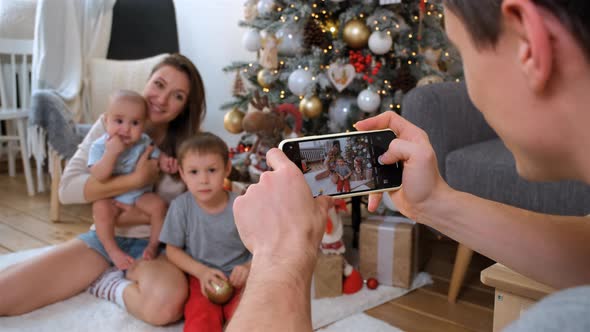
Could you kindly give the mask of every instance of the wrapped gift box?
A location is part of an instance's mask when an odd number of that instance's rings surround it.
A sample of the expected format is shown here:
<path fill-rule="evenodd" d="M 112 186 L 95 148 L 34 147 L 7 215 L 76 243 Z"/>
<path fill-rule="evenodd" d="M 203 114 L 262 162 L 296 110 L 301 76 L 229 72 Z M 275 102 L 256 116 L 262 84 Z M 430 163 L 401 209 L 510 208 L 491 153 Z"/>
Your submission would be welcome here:
<path fill-rule="evenodd" d="M 409 288 L 417 271 L 418 265 L 417 254 L 418 236 L 418 227 L 414 222 L 404 217 L 390 216 L 374 216 L 361 223 L 360 228 L 359 250 L 360 256 L 360 273 L 364 279 L 375 278 L 384 285 Z"/>
<path fill-rule="evenodd" d="M 328 255 L 319 253 L 313 276 L 312 289 L 312 297 L 316 299 L 328 297 L 333 297 L 342 295 L 343 268 L 344 260 L 343 255 Z"/>

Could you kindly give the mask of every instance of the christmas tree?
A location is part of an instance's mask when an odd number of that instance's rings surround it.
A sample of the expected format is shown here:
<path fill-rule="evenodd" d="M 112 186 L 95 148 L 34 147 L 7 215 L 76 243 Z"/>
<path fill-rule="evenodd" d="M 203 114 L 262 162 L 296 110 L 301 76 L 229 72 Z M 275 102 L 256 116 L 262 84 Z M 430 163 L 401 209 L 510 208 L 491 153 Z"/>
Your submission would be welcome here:
<path fill-rule="evenodd" d="M 288 0 L 248 0 L 244 5 L 244 20 L 239 24 L 247 29 L 243 37 L 243 47 L 258 54 L 256 62 L 235 62 L 223 70 L 236 73 L 236 81 L 233 88 L 234 100 L 221 107 L 229 110 L 224 119 L 225 128 L 232 133 L 246 132 L 245 139 L 252 137 L 254 154 L 245 161 L 248 167 L 251 162 L 260 172 L 266 169 L 263 159 L 265 151 L 286 136 L 322 134 L 352 130 L 352 124 L 361 119 L 389 110 L 400 112 L 403 95 L 416 86 L 461 78 L 461 62 L 444 35 L 442 7 L 440 0 L 320 0 L 309 1 Z M 238 152 L 250 149 L 241 145 Z M 353 156 L 349 161 L 351 166 L 355 163 Z"/>

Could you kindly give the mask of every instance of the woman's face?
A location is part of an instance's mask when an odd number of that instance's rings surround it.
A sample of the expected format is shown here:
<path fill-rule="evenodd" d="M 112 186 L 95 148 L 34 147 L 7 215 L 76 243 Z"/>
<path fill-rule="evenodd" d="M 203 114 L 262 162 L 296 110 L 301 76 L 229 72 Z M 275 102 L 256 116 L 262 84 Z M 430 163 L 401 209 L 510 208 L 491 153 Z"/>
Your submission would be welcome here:
<path fill-rule="evenodd" d="M 188 76 L 184 73 L 171 66 L 164 65 L 153 73 L 149 79 L 144 89 L 143 94 L 147 102 L 149 119 L 152 124 L 156 125 L 169 123 L 177 117 L 185 108 L 188 99 L 190 88 L 190 84 Z"/>

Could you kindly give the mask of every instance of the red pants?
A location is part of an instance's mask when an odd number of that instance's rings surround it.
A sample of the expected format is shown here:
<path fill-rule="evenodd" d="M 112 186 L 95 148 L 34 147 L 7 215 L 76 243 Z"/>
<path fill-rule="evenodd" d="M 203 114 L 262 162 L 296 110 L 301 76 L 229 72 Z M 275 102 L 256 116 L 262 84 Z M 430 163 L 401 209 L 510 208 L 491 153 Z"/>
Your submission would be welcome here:
<path fill-rule="evenodd" d="M 201 292 L 200 281 L 196 278 L 190 276 L 189 286 L 190 288 L 190 295 L 184 309 L 184 315 L 185 319 L 184 332 L 191 332 L 200 331 L 213 332 L 222 331 L 224 323 L 230 320 L 239 302 L 241 295 L 241 290 L 236 289 L 236 293 L 228 303 L 222 306 L 214 304 L 205 296 Z"/>
<path fill-rule="evenodd" d="M 337 191 L 340 192 L 350 192 L 350 183 L 349 179 L 345 179 L 345 180 L 338 179 L 337 184 Z"/>

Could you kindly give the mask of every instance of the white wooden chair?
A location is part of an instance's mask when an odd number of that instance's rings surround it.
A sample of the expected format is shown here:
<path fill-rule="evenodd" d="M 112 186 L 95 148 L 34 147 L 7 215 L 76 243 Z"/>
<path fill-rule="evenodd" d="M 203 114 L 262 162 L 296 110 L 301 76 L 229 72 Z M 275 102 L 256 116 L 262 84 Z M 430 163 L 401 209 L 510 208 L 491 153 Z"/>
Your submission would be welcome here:
<path fill-rule="evenodd" d="M 9 171 L 9 176 L 15 176 L 15 156 L 17 148 L 15 144 L 18 140 L 26 181 L 28 195 L 32 197 L 35 193 L 33 180 L 27 147 L 26 135 L 27 121 L 31 97 L 31 68 L 33 44 L 33 40 L 0 39 L 0 122 L 5 126 L 0 128 L 0 141 L 2 145 L 6 142 L 5 149 L 8 155 Z"/>

